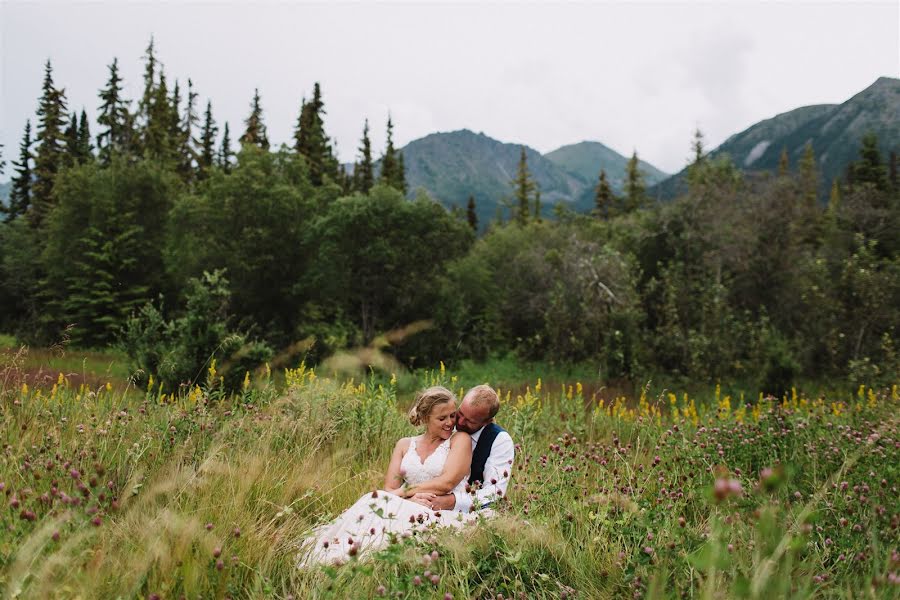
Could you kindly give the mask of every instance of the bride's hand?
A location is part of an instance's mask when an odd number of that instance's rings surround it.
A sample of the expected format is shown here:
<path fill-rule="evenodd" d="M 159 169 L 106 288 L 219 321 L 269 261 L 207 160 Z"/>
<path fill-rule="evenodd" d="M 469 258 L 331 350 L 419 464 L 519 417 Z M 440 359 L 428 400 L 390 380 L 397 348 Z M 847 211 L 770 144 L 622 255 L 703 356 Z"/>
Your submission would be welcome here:
<path fill-rule="evenodd" d="M 432 507 L 432 503 L 436 496 L 436 494 L 428 492 L 419 492 L 410 497 L 409 500 L 423 505 L 430 509 Z"/>

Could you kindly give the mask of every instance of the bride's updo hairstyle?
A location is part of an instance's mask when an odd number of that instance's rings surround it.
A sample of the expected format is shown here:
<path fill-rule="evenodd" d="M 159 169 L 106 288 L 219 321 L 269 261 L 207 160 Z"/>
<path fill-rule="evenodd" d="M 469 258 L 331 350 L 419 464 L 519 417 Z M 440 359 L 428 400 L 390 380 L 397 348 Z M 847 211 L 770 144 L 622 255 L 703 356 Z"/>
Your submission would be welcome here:
<path fill-rule="evenodd" d="M 436 406 L 450 402 L 455 402 L 457 397 L 448 389 L 442 386 L 433 386 L 419 392 L 408 414 L 409 422 L 414 426 L 418 426 L 424 424 L 426 420 Z"/>

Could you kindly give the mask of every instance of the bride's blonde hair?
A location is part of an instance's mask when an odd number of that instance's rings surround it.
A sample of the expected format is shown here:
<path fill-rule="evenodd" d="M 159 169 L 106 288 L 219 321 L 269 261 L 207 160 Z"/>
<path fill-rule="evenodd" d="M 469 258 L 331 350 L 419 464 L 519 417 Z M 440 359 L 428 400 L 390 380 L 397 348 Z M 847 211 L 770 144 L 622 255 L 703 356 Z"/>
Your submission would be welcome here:
<path fill-rule="evenodd" d="M 419 392 L 408 414 L 409 421 L 412 425 L 417 426 L 423 424 L 436 406 L 449 402 L 456 402 L 456 396 L 448 389 L 442 386 L 433 386 Z"/>

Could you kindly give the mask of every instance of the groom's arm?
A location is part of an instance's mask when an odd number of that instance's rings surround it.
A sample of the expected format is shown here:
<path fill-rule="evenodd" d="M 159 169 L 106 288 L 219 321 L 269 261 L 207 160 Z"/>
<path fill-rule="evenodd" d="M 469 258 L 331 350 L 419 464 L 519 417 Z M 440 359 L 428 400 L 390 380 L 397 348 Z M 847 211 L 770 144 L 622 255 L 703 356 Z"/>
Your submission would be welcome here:
<path fill-rule="evenodd" d="M 486 462 L 484 470 L 484 481 L 481 488 L 474 493 L 458 492 L 454 493 L 454 509 L 463 512 L 470 512 L 473 508 L 480 509 L 506 495 L 514 458 L 515 448 L 511 436 L 506 432 L 501 432 L 495 440 L 491 448 L 491 453 Z"/>

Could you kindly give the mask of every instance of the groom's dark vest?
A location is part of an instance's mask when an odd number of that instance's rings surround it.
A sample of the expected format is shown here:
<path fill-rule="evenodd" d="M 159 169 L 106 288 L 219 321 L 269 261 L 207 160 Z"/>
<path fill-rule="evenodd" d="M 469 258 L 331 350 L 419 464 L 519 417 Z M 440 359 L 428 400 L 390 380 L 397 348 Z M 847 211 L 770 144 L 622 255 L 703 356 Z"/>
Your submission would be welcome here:
<path fill-rule="evenodd" d="M 483 482 L 484 476 L 484 470 L 487 460 L 490 455 L 492 446 L 498 434 L 504 431 L 503 429 L 494 423 L 490 423 L 483 428 L 473 452 L 469 481 L 473 485 L 476 481 Z"/>

